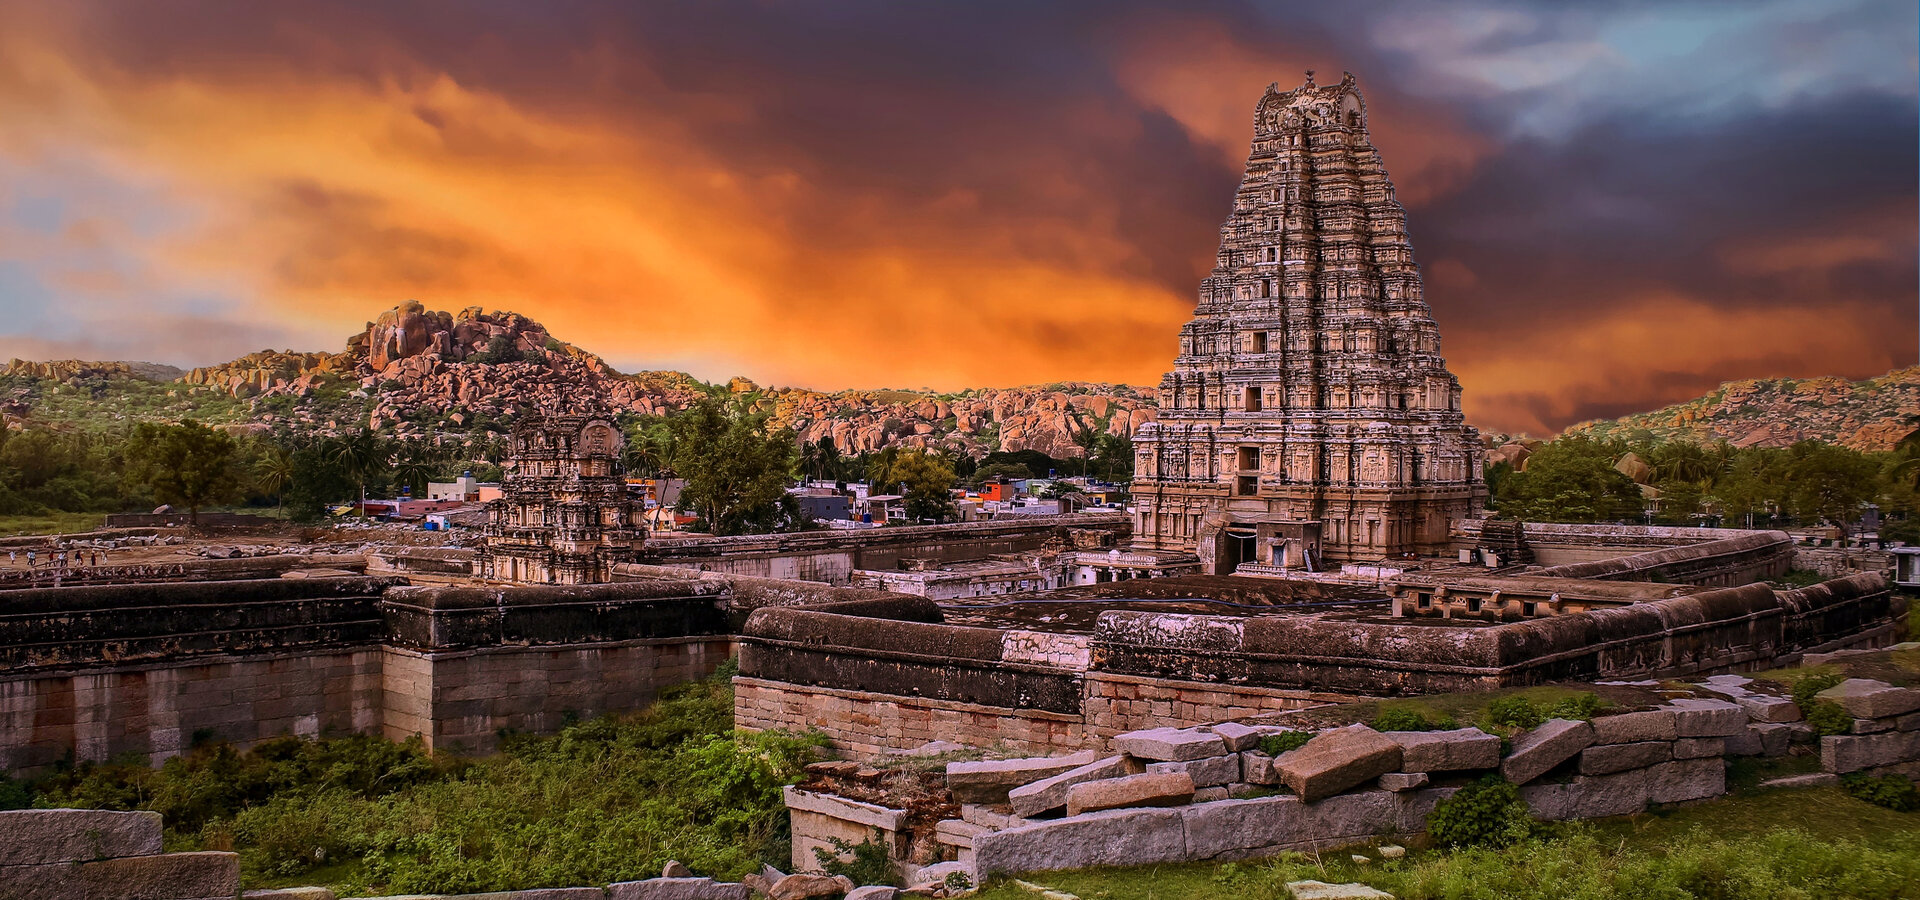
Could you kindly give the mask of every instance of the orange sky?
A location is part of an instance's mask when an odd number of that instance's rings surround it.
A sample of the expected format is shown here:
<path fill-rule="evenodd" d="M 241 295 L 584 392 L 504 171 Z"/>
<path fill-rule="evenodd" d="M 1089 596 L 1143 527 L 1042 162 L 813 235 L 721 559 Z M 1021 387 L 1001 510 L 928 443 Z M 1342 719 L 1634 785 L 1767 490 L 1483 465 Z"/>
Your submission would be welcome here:
<path fill-rule="evenodd" d="M 1913 360 L 1915 242 L 1911 33 L 1879 52 L 1910 77 L 1889 87 L 1837 60 L 1820 73 L 1837 82 L 1822 96 L 1688 95 L 1695 120 L 1652 122 L 1589 82 L 1637 83 L 1646 39 L 1542 15 L 1531 37 L 1477 23 L 1478 6 L 1442 23 L 1296 20 L 1226 4 L 1172 14 L 1113 5 L 1101 16 L 982 7 L 965 22 L 940 20 L 937 8 L 849 7 L 832 17 L 781 4 L 655 14 L 581 6 L 549 19 L 517 7 L 453 7 L 454 17 L 325 3 L 291 14 L 242 5 L 94 8 L 0 3 L 0 220 L 0 353 L 211 363 L 266 346 L 329 350 L 378 311 L 410 297 L 442 310 L 474 305 L 520 311 L 625 369 L 664 368 L 814 388 L 998 386 L 1064 380 L 1155 382 L 1170 361 L 1246 153 L 1252 107 L 1269 80 L 1295 84 L 1303 67 L 1359 72 L 1377 142 L 1403 201 L 1448 354 L 1478 425 L 1543 433 L 1587 416 L 1631 411 L 1695 395 L 1723 378 L 1778 374 L 1867 376 Z M 1871 112 L 1878 122 L 1840 118 L 1822 135 L 1858 145 L 1832 174 L 1798 172 L 1833 146 L 1757 145 L 1746 136 L 1807 117 L 1812 104 Z M 1596 68 L 1557 75 L 1549 41 L 1588 47 Z M 1727 32 L 1786 27 L 1765 19 L 1727 23 Z"/>

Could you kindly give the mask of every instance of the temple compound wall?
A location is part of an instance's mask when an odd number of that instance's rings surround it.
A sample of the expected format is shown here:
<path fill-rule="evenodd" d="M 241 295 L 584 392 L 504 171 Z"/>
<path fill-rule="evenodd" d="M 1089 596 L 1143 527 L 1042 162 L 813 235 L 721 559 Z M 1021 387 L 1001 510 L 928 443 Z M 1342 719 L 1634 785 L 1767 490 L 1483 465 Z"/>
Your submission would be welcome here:
<path fill-rule="evenodd" d="M 70 756 L 95 761 L 131 753 L 158 762 L 211 737 L 246 745 L 277 735 L 377 732 L 398 740 L 417 734 L 432 748 L 476 753 L 493 749 L 500 730 L 553 731 L 568 717 L 642 709 L 665 687 L 711 674 L 732 653 L 726 583 L 687 580 L 601 586 L 502 588 L 408 587 L 394 578 L 342 577 L 14 591 L 0 612 L 0 770 L 35 771 Z"/>
<path fill-rule="evenodd" d="M 1409 625 L 1384 618 L 1354 620 L 1307 615 L 1206 615 L 1110 609 L 1100 614 L 1090 634 L 1080 636 L 944 624 L 940 607 L 920 597 L 806 608 L 764 608 L 750 615 L 740 638 L 740 675 L 736 680 L 736 724 L 746 728 L 822 729 L 846 754 L 872 756 L 938 739 L 1048 753 L 1100 746 L 1112 735 L 1139 728 L 1188 725 L 1360 698 L 1474 690 L 1572 680 L 1672 677 L 1760 669 L 1791 662 L 1804 653 L 1889 645 L 1898 639 L 1906 608 L 1880 575 L 1861 574 L 1794 591 L 1776 591 L 1762 584 L 1713 589 L 1621 607 L 1509 622 Z"/>

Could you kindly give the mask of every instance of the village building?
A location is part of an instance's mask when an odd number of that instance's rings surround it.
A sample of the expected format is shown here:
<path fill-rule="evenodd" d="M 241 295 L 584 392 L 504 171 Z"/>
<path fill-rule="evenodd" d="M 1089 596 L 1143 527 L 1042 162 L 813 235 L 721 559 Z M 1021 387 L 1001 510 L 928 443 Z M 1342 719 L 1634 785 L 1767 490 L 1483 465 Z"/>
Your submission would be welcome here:
<path fill-rule="evenodd" d="M 1230 574 L 1241 568 L 1322 570 L 1331 563 L 1435 553 L 1446 548 L 1452 524 L 1476 514 L 1486 498 L 1477 431 L 1464 424 L 1459 383 L 1446 367 L 1406 231 L 1405 213 L 1368 134 L 1366 102 L 1350 73 L 1336 85 L 1317 86 L 1310 73 L 1306 84 L 1286 92 L 1271 85 L 1257 107 L 1252 151 L 1231 213 L 1222 227 L 1215 269 L 1201 284 L 1195 317 L 1182 329 L 1176 364 L 1159 385 L 1159 418 L 1136 431 L 1136 550 L 1195 552 L 1207 573 Z"/>

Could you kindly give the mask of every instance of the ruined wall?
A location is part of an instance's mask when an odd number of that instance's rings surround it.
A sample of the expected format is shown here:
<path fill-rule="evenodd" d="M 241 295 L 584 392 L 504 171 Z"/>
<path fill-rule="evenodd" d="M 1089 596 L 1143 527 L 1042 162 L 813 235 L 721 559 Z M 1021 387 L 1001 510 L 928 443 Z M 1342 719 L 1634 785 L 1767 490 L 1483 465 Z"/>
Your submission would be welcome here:
<path fill-rule="evenodd" d="M 1893 554 L 1883 551 L 1858 548 L 1815 548 L 1800 546 L 1795 549 L 1793 569 L 1815 572 L 1827 579 L 1842 577 L 1863 572 L 1882 572 L 1891 573 L 1894 567 Z"/>
<path fill-rule="evenodd" d="M 418 732 L 431 747 L 474 752 L 492 749 L 500 729 L 550 731 L 570 713 L 582 716 L 642 708 L 663 688 L 712 673 L 730 655 L 732 642 L 722 583 L 691 580 L 575 587 L 507 588 L 400 587 L 394 580 L 354 577 L 23 591 L 11 593 L 0 615 L 0 770 L 36 771 L 69 755 L 94 761 L 131 753 L 156 762 L 184 751 L 198 738 L 222 738 L 245 746 L 276 735 L 379 731 L 399 740 Z"/>
<path fill-rule="evenodd" d="M 772 579 L 812 581 L 838 585 L 849 585 L 854 569 L 893 570 L 906 558 L 927 558 L 942 562 L 978 559 L 997 553 L 1014 553 L 1038 549 L 1053 539 L 1065 540 L 1065 528 L 1111 530 L 1122 543 L 1131 534 L 1131 524 L 1123 512 L 1103 512 L 1056 516 L 1028 517 L 951 525 L 896 527 L 846 531 L 826 531 L 727 537 L 657 537 L 648 543 L 639 563 Z"/>
<path fill-rule="evenodd" d="M 1778 532 L 1669 526 L 1546 523 L 1526 522 L 1524 526 L 1525 538 L 1536 564 L 1549 567 L 1594 562 L 1666 549 L 1688 547 L 1752 534 L 1782 534 Z M 1484 520 L 1471 519 L 1458 523 L 1452 535 L 1451 550 L 1472 549 L 1478 544 Z"/>
<path fill-rule="evenodd" d="M 1795 544 L 1785 532 L 1766 532 L 1735 532 L 1732 536 L 1690 545 L 1653 550 L 1605 560 L 1560 565 L 1526 572 L 1534 576 L 1614 580 L 1649 581 L 1728 587 L 1781 578 L 1795 567 Z"/>

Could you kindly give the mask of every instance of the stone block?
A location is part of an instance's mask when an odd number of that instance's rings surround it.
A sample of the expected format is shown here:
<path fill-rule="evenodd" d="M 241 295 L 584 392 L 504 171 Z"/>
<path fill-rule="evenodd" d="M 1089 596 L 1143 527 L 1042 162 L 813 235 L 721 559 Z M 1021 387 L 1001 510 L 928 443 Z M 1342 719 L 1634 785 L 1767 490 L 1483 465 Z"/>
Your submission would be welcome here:
<path fill-rule="evenodd" d="M 1648 800 L 1654 803 L 1675 803 L 1708 799 L 1726 793 L 1725 775 L 1726 769 L 1724 761 L 1717 757 L 1674 761 L 1654 766 L 1648 770 Z"/>
<path fill-rule="evenodd" d="M 1285 884 L 1293 900 L 1394 900 L 1393 895 L 1360 883 L 1347 883 L 1337 884 L 1321 882 L 1316 880 L 1293 881 Z"/>
<path fill-rule="evenodd" d="M 33 865 L 159 854 L 162 850 L 162 822 L 160 813 L 146 811 L 124 812 L 78 809 L 0 810 L 0 862 L 0 866 Z"/>
<path fill-rule="evenodd" d="M 971 849 L 976 835 L 992 830 L 985 827 L 972 824 L 960 819 L 948 819 L 936 823 L 935 832 L 936 840 L 940 843 L 959 848 Z"/>
<path fill-rule="evenodd" d="M 1397 741 L 1362 724 L 1321 732 L 1302 747 L 1274 758 L 1273 765 L 1282 782 L 1304 801 L 1311 803 L 1374 779 L 1385 773 L 1401 770 L 1402 748 Z"/>
<path fill-rule="evenodd" d="M 1894 718 L 1895 730 L 1904 732 L 1920 731 L 1920 712 L 1916 712 Z"/>
<path fill-rule="evenodd" d="M 1182 805 L 1192 802 L 1195 786 L 1190 776 L 1184 772 L 1150 773 L 1080 783 L 1068 788 L 1067 815 L 1072 816 L 1104 810 L 1134 807 L 1158 807 Z"/>
<path fill-rule="evenodd" d="M 1393 831 L 1403 833 L 1414 833 L 1425 831 L 1427 820 L 1439 802 L 1458 792 L 1458 787 L 1426 788 L 1392 794 L 1395 805 Z"/>
<path fill-rule="evenodd" d="M 1008 799 L 1014 815 L 1023 818 L 1031 818 L 1066 806 L 1069 791 L 1073 786 L 1087 782 L 1116 778 L 1139 773 L 1141 769 L 1140 763 L 1124 756 L 1114 756 L 1095 761 L 1048 778 L 1018 787 L 1009 792 Z M 991 827 L 1005 827 L 1005 823 Z M 963 819 L 967 808 L 963 806 Z"/>
<path fill-rule="evenodd" d="M 1791 699 L 1757 694 L 1737 698 L 1736 701 L 1746 713 L 1750 721 L 1764 723 L 1782 723 L 1800 721 L 1803 716 L 1799 707 Z"/>
<path fill-rule="evenodd" d="M 93 900 L 172 900 L 176 898 L 232 898 L 239 894 L 239 867 L 237 853 L 206 851 L 127 857 L 84 863 L 70 867 L 77 891 L 59 896 L 83 897 Z"/>
<path fill-rule="evenodd" d="M 248 890 L 242 893 L 242 900 L 337 900 L 336 894 L 328 888 L 314 886 L 290 887 L 289 888 Z"/>
<path fill-rule="evenodd" d="M 1095 761 L 1097 755 L 1091 750 L 1060 757 L 1044 757 L 951 763 L 946 767 L 947 783 L 956 800 L 965 803 L 1005 803 L 1011 789 L 1060 774 Z"/>
<path fill-rule="evenodd" d="M 1530 782 L 1577 755 L 1594 742 L 1594 732 L 1588 722 L 1555 718 L 1514 738 L 1511 751 L 1501 765 L 1501 774 L 1508 781 L 1518 785 Z"/>
<path fill-rule="evenodd" d="M 1839 776 L 1833 773 L 1819 772 L 1773 778 L 1762 782 L 1760 786 L 1764 788 L 1773 788 L 1786 789 L 1836 786 L 1840 783 Z"/>
<path fill-rule="evenodd" d="M 847 894 L 844 900 L 897 900 L 900 895 L 899 889 L 888 886 L 862 886 Z"/>
<path fill-rule="evenodd" d="M 1262 752 L 1256 751 L 1245 751 L 1240 754 L 1242 762 L 1242 779 L 1248 783 L 1256 785 L 1276 785 L 1280 783 L 1279 776 L 1273 767 L 1273 758 Z"/>
<path fill-rule="evenodd" d="M 1382 789 L 1392 792 L 1401 792 L 1413 790 L 1425 786 L 1430 781 L 1430 776 L 1425 772 L 1412 773 L 1400 772 L 1383 774 L 1378 780 L 1379 785 Z"/>
<path fill-rule="evenodd" d="M 790 786 L 783 789 L 784 805 L 789 809 L 816 813 L 863 826 L 889 831 L 898 831 L 905 826 L 907 812 L 823 793 L 806 791 Z"/>
<path fill-rule="evenodd" d="M 1110 741 L 1113 749 L 1144 760 L 1159 761 L 1186 761 L 1222 755 L 1228 752 L 1226 743 L 1219 735 L 1197 729 L 1155 728 L 1119 734 Z"/>
<path fill-rule="evenodd" d="M 1489 769 L 1500 766 L 1501 739 L 1476 728 L 1469 727 L 1455 730 L 1424 732 L 1388 732 L 1387 736 L 1401 745 L 1403 753 L 1400 771 L 1411 773 Z"/>
<path fill-rule="evenodd" d="M 1666 741 L 1646 741 L 1637 743 L 1593 745 L 1582 751 L 1578 768 L 1582 775 L 1605 775 L 1654 765 L 1672 759 L 1673 743 Z"/>
<path fill-rule="evenodd" d="M 1382 791 L 1365 791 L 1331 797 L 1310 805 L 1293 796 L 1229 800 L 1186 807 L 1182 812 L 1185 822 L 1187 855 L 1190 860 L 1241 859 L 1291 848 L 1329 847 L 1358 841 L 1394 829 L 1397 822 L 1396 796 Z"/>
<path fill-rule="evenodd" d="M 1820 740 L 1822 770 L 1829 772 L 1843 774 L 1920 759 L 1920 732 L 1896 732 L 1882 734 L 1824 736 Z"/>
<path fill-rule="evenodd" d="M 1671 741 L 1678 738 L 1675 713 L 1668 708 L 1598 717 L 1591 721 L 1594 744 L 1619 744 L 1655 741 Z"/>
<path fill-rule="evenodd" d="M 1786 756 L 1789 752 L 1793 729 L 1790 724 L 1754 723 L 1749 725 L 1748 734 L 1758 741 L 1760 746 L 1759 755 L 1770 757 Z"/>
<path fill-rule="evenodd" d="M 907 880 L 910 886 L 932 885 L 937 886 L 943 883 L 948 875 L 957 872 L 967 876 L 969 880 L 978 883 L 980 879 L 976 877 L 974 864 L 963 861 L 950 861 L 931 864 L 920 868 Z"/>
<path fill-rule="evenodd" d="M 1676 736 L 1680 738 L 1723 737 L 1737 733 L 1744 728 L 1748 720 L 1746 710 L 1737 703 L 1718 700 L 1694 699 L 1673 700 L 1670 705 L 1674 714 Z"/>
<path fill-rule="evenodd" d="M 816 874 L 797 873 L 787 875 L 774 884 L 768 892 L 770 900 L 822 900 L 829 898 L 839 898 L 854 887 L 853 883 L 844 876 L 831 876 Z"/>
<path fill-rule="evenodd" d="M 1180 762 L 1154 762 L 1146 765 L 1146 772 L 1151 773 L 1185 772 L 1190 776 L 1197 788 L 1218 786 L 1242 780 L 1241 759 L 1238 753 L 1223 756 Z"/>
<path fill-rule="evenodd" d="M 1023 823 L 1017 816 L 1002 812 L 993 807 L 975 804 L 960 804 L 960 816 L 963 821 L 992 829 L 1002 828 Z M 1064 805 L 1064 793 L 1061 798 L 1061 805 Z"/>
<path fill-rule="evenodd" d="M 1182 861 L 1188 856 L 1181 809 L 1123 809 L 1099 812 L 1031 824 L 980 835 L 975 842 L 974 865 L 981 877 L 1005 873 L 1111 866 L 1127 866 Z M 1259 801 L 1223 801 L 1227 803 Z"/>
<path fill-rule="evenodd" d="M 1210 725 L 1209 730 L 1221 737 L 1229 751 L 1237 752 L 1255 749 L 1265 733 L 1259 729 L 1233 722 Z"/>
<path fill-rule="evenodd" d="M 1192 803 L 1203 803 L 1229 799 L 1232 795 L 1228 787 L 1224 786 L 1212 786 L 1214 787 L 1196 788 L 1191 799 Z"/>
<path fill-rule="evenodd" d="M 1894 731 L 1896 727 L 1896 718 L 1876 719 L 1863 719 L 1857 718 L 1852 720 L 1848 732 L 1854 734 L 1871 734 Z"/>
<path fill-rule="evenodd" d="M 1695 759 L 1724 756 L 1726 752 L 1726 738 L 1681 738 L 1672 744 L 1672 755 L 1674 759 Z M 1746 734 L 1746 727 L 1743 723 L 1741 734 Z"/>
<path fill-rule="evenodd" d="M 1894 717 L 1920 710 L 1920 690 L 1896 687 L 1881 681 L 1866 679 L 1849 679 L 1816 695 L 1817 699 L 1839 703 L 1852 717 L 1866 719 Z"/>

